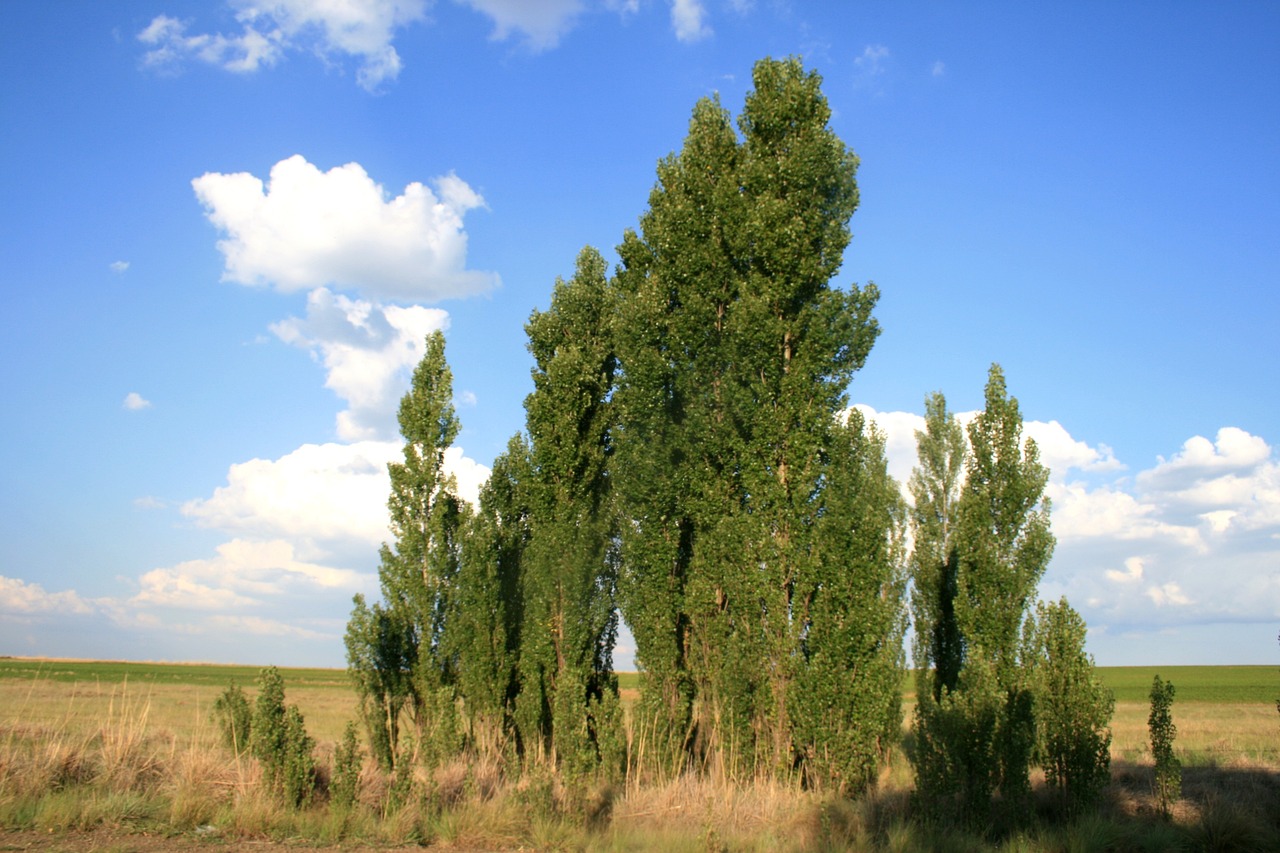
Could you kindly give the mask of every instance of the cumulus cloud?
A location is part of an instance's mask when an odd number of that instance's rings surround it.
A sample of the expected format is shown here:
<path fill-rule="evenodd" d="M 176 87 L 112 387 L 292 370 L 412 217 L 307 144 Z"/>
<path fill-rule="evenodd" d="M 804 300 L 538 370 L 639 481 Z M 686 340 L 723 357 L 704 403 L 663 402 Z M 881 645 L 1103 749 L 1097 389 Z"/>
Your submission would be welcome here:
<path fill-rule="evenodd" d="M 215 611 L 233 610 L 262 604 L 264 598 L 278 596 L 301 589 L 354 590 L 362 586 L 365 580 L 355 571 L 329 567 L 298 559 L 293 544 L 284 540 L 256 541 L 236 539 L 218 546 L 215 558 L 185 561 L 172 567 L 151 570 L 139 578 L 140 591 L 131 600 L 131 604 Z"/>
<path fill-rule="evenodd" d="M 347 444 L 307 444 L 276 460 L 256 459 L 230 466 L 226 485 L 218 488 L 210 498 L 186 502 L 181 512 L 203 526 L 255 538 L 324 543 L 326 548 L 348 543 L 373 549 L 390 538 L 386 501 L 391 488 L 386 464 L 403 459 L 400 441 L 364 441 Z M 456 445 L 445 453 L 445 470 L 456 477 L 460 496 L 476 504 L 479 490 L 489 474 L 489 468 L 467 457 Z"/>
<path fill-rule="evenodd" d="M 136 392 L 129 392 L 126 396 L 123 402 L 123 408 L 132 411 L 139 411 L 151 407 L 152 403 Z"/>
<path fill-rule="evenodd" d="M 129 269 L 130 265 L 128 261 L 118 260 L 109 264 L 109 268 L 114 272 L 118 274 L 122 274 Z"/>
<path fill-rule="evenodd" d="M 1199 435 L 1187 440 L 1180 451 L 1167 461 L 1162 457 L 1154 467 L 1138 474 L 1136 484 L 1150 502 L 1161 507 L 1165 513 L 1189 523 L 1200 523 L 1215 535 L 1234 530 L 1248 531 L 1280 527 L 1280 464 L 1274 460 L 1272 448 L 1261 438 L 1238 428 L 1228 427 L 1218 431 L 1215 442 Z"/>
<path fill-rule="evenodd" d="M 0 576 L 0 614 L 17 615 L 21 616 L 59 614 L 87 614 L 93 611 L 93 607 L 75 592 L 70 590 L 50 594 L 39 583 L 28 583 L 20 579 Z"/>
<path fill-rule="evenodd" d="M 1083 441 L 1073 438 L 1057 420 L 1048 422 L 1030 421 L 1024 425 L 1025 435 L 1035 441 L 1038 449 L 1041 463 L 1049 467 L 1051 472 L 1064 472 L 1071 470 L 1090 472 L 1106 472 L 1122 470 L 1125 466 L 1115 459 L 1112 449 L 1103 443 L 1094 448 Z"/>
<path fill-rule="evenodd" d="M 581 0 L 461 0 L 468 6 L 484 14 L 494 21 L 495 27 L 491 37 L 495 40 L 503 40 L 515 33 L 522 34 L 532 50 L 544 50 L 556 47 L 560 40 L 573 26 L 585 5 Z"/>
<path fill-rule="evenodd" d="M 388 538 L 386 500 L 390 487 L 385 465 L 399 458 L 399 445 L 392 441 L 364 441 L 347 444 L 306 444 L 276 460 L 255 459 L 229 466 L 227 484 L 216 489 L 211 497 L 187 502 L 181 512 L 204 526 L 236 534 L 267 538 L 303 539 L 321 541 L 352 539 L 374 548 Z"/>
<path fill-rule="evenodd" d="M 688 43 L 695 42 L 710 36 L 713 32 L 707 22 L 707 14 L 701 0 L 672 0 L 671 11 L 672 26 L 678 40 Z"/>
<path fill-rule="evenodd" d="M 417 181 L 408 185 L 401 195 L 388 199 L 383 187 L 372 180 L 359 164 L 351 163 L 323 172 L 298 154 L 274 165 L 266 183 L 249 173 L 207 173 L 191 182 L 208 218 L 226 237 L 217 243 L 225 259 L 224 279 L 244 284 L 272 286 L 286 293 L 325 286 L 357 290 L 373 299 L 429 302 L 483 293 L 498 285 L 497 274 L 466 270 L 467 237 L 462 222 L 465 212 L 485 205 L 482 197 L 453 173 L 434 180 L 435 192 Z"/>
<path fill-rule="evenodd" d="M 384 83 L 397 78 L 403 64 L 392 43 L 396 31 L 425 17 L 426 0 L 345 0 L 339 3 L 322 0 L 234 0 L 235 17 L 242 31 L 231 34 L 189 33 L 190 23 L 161 14 L 136 36 L 148 49 L 143 58 L 143 66 L 159 70 L 175 71 L 188 62 L 197 61 L 239 73 L 249 73 L 277 64 L 289 50 L 311 50 L 329 61 L 336 56 L 349 56 L 358 59 L 357 82 L 368 91 L 375 91 Z"/>
<path fill-rule="evenodd" d="M 337 434 L 345 441 L 393 438 L 397 433 L 395 413 L 412 369 L 425 354 L 425 338 L 429 333 L 447 328 L 448 313 L 419 306 L 383 306 L 334 294 L 323 287 L 309 293 L 306 318 L 289 318 L 270 327 L 282 341 L 308 350 L 326 367 L 326 385 L 349 404 L 337 417 Z"/>

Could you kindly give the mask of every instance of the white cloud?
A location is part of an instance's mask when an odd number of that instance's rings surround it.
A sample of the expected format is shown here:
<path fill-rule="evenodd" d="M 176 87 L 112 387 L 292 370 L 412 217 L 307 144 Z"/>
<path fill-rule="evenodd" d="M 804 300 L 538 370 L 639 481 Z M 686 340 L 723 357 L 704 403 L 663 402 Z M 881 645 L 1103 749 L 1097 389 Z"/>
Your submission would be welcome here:
<path fill-rule="evenodd" d="M 484 14 L 494 21 L 495 28 L 491 37 L 495 40 L 502 40 L 517 32 L 523 34 L 532 50 L 544 50 L 556 47 L 560 40 L 573 26 L 585 5 L 581 0 L 459 0 L 468 6 Z"/>
<path fill-rule="evenodd" d="M 1076 470 L 1090 472 L 1105 472 L 1121 470 L 1125 467 L 1115 459 L 1112 449 L 1104 444 L 1093 447 L 1082 441 L 1073 438 L 1057 420 L 1048 422 L 1032 421 L 1025 423 L 1024 432 L 1026 436 L 1035 440 L 1039 453 L 1041 463 L 1045 465 L 1060 479 L 1067 470 Z"/>
<path fill-rule="evenodd" d="M 206 527 L 233 533 L 266 538 L 304 539 L 317 541 L 356 540 L 373 548 L 388 538 L 386 500 L 390 487 L 385 465 L 399 458 L 400 446 L 393 441 L 365 441 L 348 444 L 306 444 L 276 460 L 257 459 L 230 465 L 226 485 L 218 488 L 211 497 L 187 502 L 181 512 Z"/>
<path fill-rule="evenodd" d="M 340 546 L 374 548 L 390 538 L 386 502 L 391 488 L 386 464 L 403 459 L 401 441 L 363 441 L 350 444 L 305 445 L 277 460 L 256 459 L 230 466 L 226 485 L 218 488 L 210 498 L 190 501 L 183 506 L 182 513 L 205 527 L 265 539 L 277 538 L 298 543 L 324 542 L 326 548 Z M 479 489 L 488 476 L 489 468 L 465 456 L 461 448 L 453 446 L 445 454 L 445 469 L 456 476 L 460 496 L 476 504 Z"/>
<path fill-rule="evenodd" d="M 277 64 L 289 50 L 311 50 L 327 59 L 340 54 L 358 59 L 357 82 L 368 91 L 376 91 L 384 82 L 396 79 L 402 67 L 401 59 L 391 43 L 397 30 L 424 18 L 427 0 L 235 0 L 236 19 L 243 29 L 239 34 L 188 34 L 188 23 L 163 14 L 158 16 L 136 37 L 150 48 L 143 57 L 144 66 L 161 70 L 176 70 L 189 61 L 197 61 L 245 74 Z"/>
<path fill-rule="evenodd" d="M 1201 482 L 1207 477 L 1251 469 L 1271 457 L 1271 449 L 1263 439 L 1238 428 L 1224 427 L 1218 431 L 1216 441 L 1212 442 L 1201 436 L 1195 436 L 1185 441 L 1182 450 L 1167 461 L 1162 457 L 1154 468 L 1139 475 L 1139 484 L 1147 488 L 1168 491 L 1193 483 Z"/>
<path fill-rule="evenodd" d="M 1142 557 L 1128 557 L 1124 562 L 1124 571 L 1106 570 L 1106 577 L 1110 580 L 1117 583 L 1134 583 L 1142 580 L 1144 569 Z"/>
<path fill-rule="evenodd" d="M 265 34 L 246 24 L 242 33 L 230 36 L 219 34 L 187 34 L 188 23 L 160 14 L 136 38 L 151 48 L 143 56 L 143 66 L 162 71 L 176 71 L 187 61 L 194 60 L 221 67 L 231 72 L 246 73 L 274 65 L 281 57 L 284 45 L 284 34 L 277 28 Z"/>
<path fill-rule="evenodd" d="M 466 270 L 467 237 L 461 220 L 467 211 L 485 205 L 482 198 L 452 173 L 435 180 L 436 193 L 417 181 L 408 185 L 402 194 L 389 200 L 382 186 L 374 182 L 359 164 L 351 163 L 323 172 L 297 154 L 274 165 L 266 184 L 250 173 L 207 173 L 191 182 L 208 218 L 226 237 L 217 243 L 225 258 L 224 279 L 250 285 L 269 285 L 285 292 L 328 286 L 358 290 L 371 298 L 429 302 L 483 293 L 498 285 L 497 274 Z"/>
<path fill-rule="evenodd" d="M 152 403 L 144 398 L 138 392 L 131 392 L 126 395 L 122 405 L 126 409 L 132 411 L 139 411 L 151 407 Z"/>
<path fill-rule="evenodd" d="M 258 636 L 281 637 L 291 637 L 310 640 L 319 640 L 330 639 L 327 635 L 307 628 L 257 616 L 235 615 L 214 615 L 207 620 L 208 629 L 216 631 L 228 631 Z"/>
<path fill-rule="evenodd" d="M 144 496 L 134 499 L 133 504 L 136 508 L 146 510 L 156 510 L 165 508 L 168 505 L 163 501 L 153 496 Z"/>
<path fill-rule="evenodd" d="M 1051 481 L 1046 491 L 1052 502 L 1053 529 L 1060 541 L 1079 539 L 1144 540 L 1158 537 L 1201 552 L 1205 546 L 1200 532 L 1196 527 L 1172 522 L 1163 518 L 1157 506 L 1126 491 L 1122 484 L 1107 484 L 1093 488 L 1080 481 L 1066 483 Z"/>
<path fill-rule="evenodd" d="M 109 268 L 114 272 L 118 274 L 122 274 L 129 269 L 130 265 L 128 261 L 118 260 L 109 264 Z"/>
<path fill-rule="evenodd" d="M 276 597 L 300 590 L 355 590 L 363 587 L 365 578 L 353 571 L 329 567 L 298 559 L 293 544 L 284 540 L 256 541 L 235 539 L 218 546 L 215 558 L 185 561 L 172 567 L 154 569 L 139 577 L 140 591 L 130 600 L 133 605 L 172 607 L 186 609 L 221 611 L 257 606 L 264 603 L 264 597 Z"/>
<path fill-rule="evenodd" d="M 1148 588 L 1145 593 L 1157 607 L 1163 607 L 1167 605 L 1184 606 L 1194 603 L 1183 592 L 1177 582 L 1170 582 L 1159 586 L 1153 586 Z"/>
<path fill-rule="evenodd" d="M 854 84 L 861 88 L 872 89 L 877 95 L 882 93 L 881 82 L 886 72 L 885 64 L 890 55 L 890 51 L 886 46 L 879 44 L 873 44 L 865 47 L 862 53 L 854 61 L 856 71 Z"/>
<path fill-rule="evenodd" d="M 446 450 L 444 461 L 444 471 L 455 478 L 458 496 L 474 506 L 478 506 L 480 489 L 487 480 L 491 472 L 490 468 L 466 456 L 461 448 L 454 446 Z"/>
<path fill-rule="evenodd" d="M 942 61 L 938 60 L 933 63 L 931 67 L 931 75 L 934 77 L 941 77 L 946 75 L 946 66 Z"/>
<path fill-rule="evenodd" d="M 54 614 L 87 614 L 93 612 L 93 607 L 75 592 L 70 590 L 50 594 L 39 583 L 28 583 L 20 579 L 0 576 L 0 613 L 24 616 Z"/>
<path fill-rule="evenodd" d="M 693 42 L 703 39 L 712 35 L 712 30 L 706 21 L 707 14 L 701 0 L 672 0 L 671 11 L 671 21 L 677 39 L 683 42 Z"/>
<path fill-rule="evenodd" d="M 272 325 L 272 331 L 284 342 L 309 350 L 325 367 L 327 373 L 325 385 L 348 403 L 348 409 L 337 415 L 337 434 L 344 440 L 390 439 L 397 434 L 396 415 L 399 399 L 408 383 L 408 377 L 425 352 L 425 338 L 431 332 L 448 328 L 448 313 L 419 306 L 382 306 L 362 300 L 353 300 L 320 288 L 309 294 L 306 319 L 290 318 Z"/>

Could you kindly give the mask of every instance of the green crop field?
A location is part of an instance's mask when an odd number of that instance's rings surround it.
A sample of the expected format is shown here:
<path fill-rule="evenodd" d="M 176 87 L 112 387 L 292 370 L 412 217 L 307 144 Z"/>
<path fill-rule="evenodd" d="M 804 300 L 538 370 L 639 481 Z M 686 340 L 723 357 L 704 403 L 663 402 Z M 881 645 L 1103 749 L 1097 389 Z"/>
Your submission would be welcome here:
<path fill-rule="evenodd" d="M 1265 666 L 1142 666 L 1138 667 L 1099 667 L 1097 671 L 1104 684 L 1112 690 L 1118 702 L 1135 701 L 1148 702 L 1153 678 L 1158 674 L 1163 680 L 1174 683 L 1176 691 L 1175 703 L 1263 703 L 1273 705 L 1280 696 L 1280 668 Z"/>
<path fill-rule="evenodd" d="M 1273 704 L 1280 698 L 1280 668 L 1267 666 L 1140 666 L 1136 667 L 1098 667 L 1097 671 L 1104 684 L 1112 690 L 1118 702 L 1146 702 L 1155 675 L 1176 685 L 1176 703 Z M 260 667 L 241 665 L 51 660 L 7 657 L 0 657 L 0 684 L 10 680 L 40 680 L 71 683 L 94 682 L 105 684 L 225 686 L 232 681 L 247 687 L 255 683 Z M 322 668 L 280 668 L 288 688 L 346 688 L 349 684 L 345 670 Z M 628 693 L 639 689 L 639 673 L 621 671 L 618 675 L 620 688 Z M 902 685 L 907 699 L 913 699 L 914 681 L 909 672 Z"/>
<path fill-rule="evenodd" d="M 98 682 L 104 684 L 132 683 L 138 685 L 157 685 L 164 684 L 224 687 L 232 681 L 245 686 L 254 684 L 261 667 L 237 665 L 101 661 L 77 661 L 0 657 L 0 683 L 13 679 L 65 682 Z M 314 668 L 280 668 L 288 688 L 322 688 L 345 687 L 349 684 L 345 670 Z"/>

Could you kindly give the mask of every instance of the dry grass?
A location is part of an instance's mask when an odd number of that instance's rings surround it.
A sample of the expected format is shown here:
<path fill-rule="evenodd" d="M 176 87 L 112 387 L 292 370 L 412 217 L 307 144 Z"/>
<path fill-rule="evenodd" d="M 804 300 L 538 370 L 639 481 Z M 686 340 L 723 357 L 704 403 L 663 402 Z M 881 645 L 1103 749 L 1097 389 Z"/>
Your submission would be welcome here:
<path fill-rule="evenodd" d="M 458 761 L 431 772 L 417 770 L 411 790 L 393 795 L 393 780 L 366 762 L 358 807 L 342 814 L 322 801 L 303 811 L 290 810 L 261 795 L 257 763 L 221 748 L 209 714 L 220 689 L 206 685 L 135 685 L 0 680 L 0 827 L 61 831 L 103 828 L 207 835 L 211 827 L 223 838 L 304 839 L 322 845 L 357 839 L 373 844 L 433 843 L 467 849 L 718 850 L 989 850 L 990 840 L 913 822 L 910 808 L 911 768 L 902 751 L 896 750 L 873 795 L 854 803 L 774 780 L 732 782 L 714 773 L 638 781 L 617 787 L 599 784 L 574 791 L 540 770 L 510 779 L 496 760 Z M 1009 831 L 1000 843 L 1009 850 L 1123 849 L 1280 849 L 1280 719 L 1271 705 L 1175 703 L 1176 748 L 1185 765 L 1183 795 L 1170 824 L 1160 820 L 1153 805 L 1145 703 L 1118 703 L 1113 725 L 1114 783 L 1103 811 L 1072 826 L 1055 817 L 1048 797 L 1038 803 L 1042 820 L 1030 830 Z M 289 700 L 301 706 L 324 766 L 355 706 L 349 689 L 335 687 L 290 689 Z"/>

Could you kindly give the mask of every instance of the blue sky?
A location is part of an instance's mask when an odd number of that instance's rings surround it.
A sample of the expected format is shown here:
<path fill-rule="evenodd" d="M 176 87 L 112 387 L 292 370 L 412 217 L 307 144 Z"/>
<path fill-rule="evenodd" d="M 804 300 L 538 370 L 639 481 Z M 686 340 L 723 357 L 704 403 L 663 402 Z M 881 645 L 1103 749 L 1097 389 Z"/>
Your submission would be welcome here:
<path fill-rule="evenodd" d="M 400 452 L 393 412 L 429 330 L 445 327 L 462 429 L 453 463 L 461 483 L 474 490 L 523 419 L 522 400 L 531 388 L 523 325 L 587 243 L 611 253 L 646 206 L 659 158 L 680 147 L 695 100 L 716 93 L 736 114 L 759 57 L 797 55 L 823 75 L 837 133 L 859 154 L 861 202 L 839 284 L 877 282 L 882 336 L 849 392 L 888 435 L 893 473 L 906 480 L 925 394 L 941 389 L 960 413 L 978 407 L 988 366 L 999 361 L 1051 471 L 1057 553 L 1040 589 L 1045 598 L 1066 594 L 1090 623 L 1090 647 L 1100 664 L 1270 663 L 1280 659 L 1280 405 L 1276 400 L 1280 250 L 1280 7 L 1270 3 L 809 3 L 762 0 L 351 0 L 340 5 L 300 0 L 131 0 L 74 6 L 17 1 L 0 5 L 0 240 L 6 308 L 0 354 L 0 653 L 339 666 L 352 593 L 376 593 L 376 550 L 385 533 L 386 462 Z"/>

